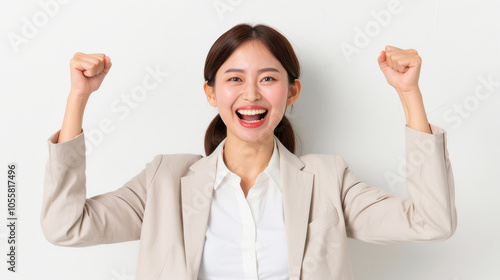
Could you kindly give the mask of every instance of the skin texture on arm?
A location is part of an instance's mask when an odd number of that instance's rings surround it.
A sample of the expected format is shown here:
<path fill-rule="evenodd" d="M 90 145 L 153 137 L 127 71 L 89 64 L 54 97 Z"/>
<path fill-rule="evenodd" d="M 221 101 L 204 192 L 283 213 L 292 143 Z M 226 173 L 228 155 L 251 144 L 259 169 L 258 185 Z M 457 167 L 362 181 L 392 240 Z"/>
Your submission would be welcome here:
<path fill-rule="evenodd" d="M 83 131 L 82 126 L 84 112 L 86 104 L 87 104 L 88 98 L 70 93 L 67 100 L 66 108 L 62 126 L 61 131 L 57 140 L 57 143 L 61 143 L 72 139 Z"/>
<path fill-rule="evenodd" d="M 418 88 L 413 91 L 415 92 L 405 93 L 400 94 L 404 97 L 404 101 L 406 106 L 405 114 L 407 115 L 407 121 L 406 119 L 407 126 L 416 130 L 424 132 L 431 134 L 431 130 L 428 121 L 424 107 L 422 95 Z"/>
<path fill-rule="evenodd" d="M 377 60 L 380 68 L 389 84 L 395 88 L 401 100 L 405 114 L 407 126 L 416 130 L 431 134 L 432 133 L 426 115 L 422 95 L 418 86 L 418 82 L 422 60 L 415 49 L 404 50 L 388 45 L 380 54 Z"/>
<path fill-rule="evenodd" d="M 107 74 L 112 65 L 109 57 L 102 54 L 86 54 L 77 52 L 70 61 L 71 89 L 67 101 L 66 109 L 60 134 L 56 143 L 64 142 L 72 139 L 83 131 L 82 124 L 85 107 L 92 92 L 96 91 L 100 86 L 104 78 Z"/>

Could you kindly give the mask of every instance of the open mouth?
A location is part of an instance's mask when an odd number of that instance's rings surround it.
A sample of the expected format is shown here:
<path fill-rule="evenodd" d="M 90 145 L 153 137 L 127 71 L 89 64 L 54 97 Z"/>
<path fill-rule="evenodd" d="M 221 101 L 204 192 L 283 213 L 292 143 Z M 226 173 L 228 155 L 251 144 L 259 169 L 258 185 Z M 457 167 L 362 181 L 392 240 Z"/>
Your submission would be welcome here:
<path fill-rule="evenodd" d="M 267 115 L 268 111 L 263 109 L 261 110 L 241 110 L 240 112 L 236 111 L 236 113 L 240 119 L 248 123 L 258 122 L 262 120 Z"/>

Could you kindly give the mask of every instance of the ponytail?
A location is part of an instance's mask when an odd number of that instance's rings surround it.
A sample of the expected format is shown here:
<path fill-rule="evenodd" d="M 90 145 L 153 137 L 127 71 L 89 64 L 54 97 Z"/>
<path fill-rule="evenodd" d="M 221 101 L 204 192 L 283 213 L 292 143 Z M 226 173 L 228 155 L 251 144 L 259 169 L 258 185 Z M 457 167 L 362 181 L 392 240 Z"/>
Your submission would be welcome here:
<path fill-rule="evenodd" d="M 207 129 L 205 136 L 204 144 L 206 156 L 210 155 L 225 138 L 226 138 L 227 132 L 226 126 L 222 120 L 219 113 L 212 121 Z"/>
<path fill-rule="evenodd" d="M 208 86 L 215 88 L 215 77 L 218 70 L 237 48 L 243 44 L 250 41 L 257 40 L 266 46 L 268 50 L 281 64 L 286 71 L 288 76 L 288 83 L 291 85 L 295 83 L 295 79 L 299 79 L 301 72 L 299 61 L 289 41 L 277 30 L 269 26 L 262 24 L 258 24 L 254 26 L 243 23 L 234 26 L 219 37 L 214 43 L 210 49 L 205 60 L 204 75 L 204 79 Z M 204 144 L 206 156 L 210 155 L 227 136 L 227 128 L 218 114 L 212 121 L 206 131 Z M 279 140 L 291 153 L 295 154 L 295 137 L 291 122 L 284 116 L 273 132 Z"/>

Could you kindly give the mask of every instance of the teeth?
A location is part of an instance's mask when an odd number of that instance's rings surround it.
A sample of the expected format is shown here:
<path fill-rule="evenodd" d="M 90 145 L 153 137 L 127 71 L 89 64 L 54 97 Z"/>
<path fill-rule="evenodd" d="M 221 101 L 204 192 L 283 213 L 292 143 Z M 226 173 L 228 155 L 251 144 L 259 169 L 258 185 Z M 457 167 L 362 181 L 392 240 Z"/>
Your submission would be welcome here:
<path fill-rule="evenodd" d="M 260 109 L 256 110 L 237 110 L 237 112 L 243 115 L 252 115 L 265 113 L 268 110 L 263 109 Z"/>
<path fill-rule="evenodd" d="M 246 120 L 241 120 L 247 123 L 253 123 L 258 122 L 263 120 L 261 119 L 259 120 L 248 121 Z"/>

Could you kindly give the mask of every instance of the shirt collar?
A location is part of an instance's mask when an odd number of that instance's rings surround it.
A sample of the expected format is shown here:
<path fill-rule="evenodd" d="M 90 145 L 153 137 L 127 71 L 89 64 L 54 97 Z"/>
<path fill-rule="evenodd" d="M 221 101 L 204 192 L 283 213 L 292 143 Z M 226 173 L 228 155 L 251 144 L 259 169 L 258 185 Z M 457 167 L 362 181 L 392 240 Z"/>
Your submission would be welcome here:
<path fill-rule="evenodd" d="M 276 141 L 277 141 L 276 137 L 273 137 L 273 153 L 267 167 L 263 172 L 272 180 L 275 186 L 277 186 L 278 190 L 282 193 L 282 188 L 280 174 L 279 153 Z M 214 190 L 216 190 L 224 178 L 229 175 L 232 174 L 236 175 L 228 169 L 223 160 L 223 149 L 220 149 L 217 158 L 216 178 L 214 186 Z"/>

